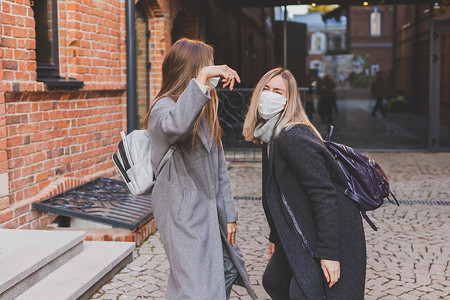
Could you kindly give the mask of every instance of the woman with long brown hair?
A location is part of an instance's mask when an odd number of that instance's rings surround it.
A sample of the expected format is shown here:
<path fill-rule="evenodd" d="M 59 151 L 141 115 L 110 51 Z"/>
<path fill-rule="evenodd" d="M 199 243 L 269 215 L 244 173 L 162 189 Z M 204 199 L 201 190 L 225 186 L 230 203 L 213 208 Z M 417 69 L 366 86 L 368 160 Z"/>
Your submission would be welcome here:
<path fill-rule="evenodd" d="M 273 300 L 316 299 L 359 300 L 364 298 L 366 259 L 364 230 L 358 208 L 349 198 L 335 190 L 333 182 L 345 186 L 346 182 L 338 164 L 327 150 L 319 133 L 309 120 L 302 105 L 296 80 L 290 71 L 280 68 L 275 68 L 266 73 L 259 81 L 252 96 L 248 113 L 244 124 L 243 133 L 246 139 L 263 145 L 263 172 L 262 189 L 263 207 L 271 230 L 269 237 L 268 250 L 270 259 L 264 273 L 262 281 L 265 289 Z"/>
<path fill-rule="evenodd" d="M 238 74 L 227 65 L 217 66 L 213 65 L 213 48 L 203 42 L 186 39 L 182 39 L 174 43 L 164 59 L 162 70 L 163 76 L 162 88 L 153 103 L 144 123 L 149 133 L 152 153 L 152 165 L 155 170 L 170 147 L 176 150 L 158 175 L 152 193 L 153 211 L 162 242 L 170 264 L 170 271 L 165 299 L 228 299 L 234 282 L 246 287 L 251 297 L 255 299 L 249 280 L 242 255 L 235 241 L 237 214 L 233 201 L 221 139 L 221 130 L 217 116 L 218 101 L 214 86 L 218 81 L 218 77 L 222 77 L 223 86 L 232 89 L 236 81 L 241 82 Z"/>

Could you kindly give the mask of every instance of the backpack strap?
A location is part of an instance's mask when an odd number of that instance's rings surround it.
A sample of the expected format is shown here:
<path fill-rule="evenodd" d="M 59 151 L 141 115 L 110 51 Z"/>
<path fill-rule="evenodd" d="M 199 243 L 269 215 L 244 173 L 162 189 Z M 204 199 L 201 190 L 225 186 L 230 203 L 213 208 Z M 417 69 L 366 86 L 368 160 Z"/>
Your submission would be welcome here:
<path fill-rule="evenodd" d="M 366 214 L 366 212 L 362 210 L 361 209 L 361 214 L 366 221 L 374 231 L 378 231 L 377 227 L 374 224 Z"/>
<path fill-rule="evenodd" d="M 155 177 L 157 177 L 160 173 L 162 169 L 171 157 L 173 154 L 176 148 L 176 146 L 172 145 L 165 154 L 159 165 L 157 170 L 155 173 Z"/>
<path fill-rule="evenodd" d="M 329 142 L 330 141 L 333 134 L 334 128 L 331 124 L 329 127 L 329 131 L 327 135 L 326 136 L 325 141 Z"/>
<path fill-rule="evenodd" d="M 357 195 L 349 188 L 348 187 L 344 187 L 334 182 L 333 183 L 333 184 L 335 188 L 338 192 L 342 193 L 354 201 L 358 203 L 359 203 L 359 199 Z"/>
<path fill-rule="evenodd" d="M 388 200 L 392 203 L 397 205 L 398 207 L 399 205 L 399 203 L 394 194 L 389 190 L 390 195 L 392 196 L 395 201 L 394 203 L 388 196 Z"/>
<path fill-rule="evenodd" d="M 349 188 L 344 187 L 338 184 L 333 182 L 333 184 L 337 191 L 342 193 L 351 199 L 358 204 L 359 203 L 358 198 L 358 196 Z M 359 211 L 360 209 L 361 214 L 366 221 L 371 227 L 374 231 L 378 231 L 377 227 L 374 224 L 367 215 L 365 210 L 359 205 L 358 205 Z"/>

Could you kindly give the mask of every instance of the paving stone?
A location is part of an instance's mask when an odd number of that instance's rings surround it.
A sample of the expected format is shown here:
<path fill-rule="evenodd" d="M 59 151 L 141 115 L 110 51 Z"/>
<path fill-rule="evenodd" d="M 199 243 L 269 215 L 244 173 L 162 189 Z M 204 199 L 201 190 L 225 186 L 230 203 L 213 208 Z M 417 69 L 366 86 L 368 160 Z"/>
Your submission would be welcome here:
<path fill-rule="evenodd" d="M 117 297 L 117 294 L 113 293 L 115 294 L 105 294 L 99 297 L 98 299 L 105 300 L 113 300 L 117 299 L 118 295 Z"/>
<path fill-rule="evenodd" d="M 386 299 L 450 299 L 450 246 L 450 205 L 431 205 L 435 200 L 450 202 L 450 153 L 369 153 L 382 166 L 390 180 L 391 186 L 399 200 L 422 200 L 424 204 L 403 204 L 399 207 L 389 203 L 376 210 L 368 213 L 379 229 L 376 233 L 366 224 L 367 258 L 366 293 L 365 300 Z M 134 261 L 121 271 L 95 294 L 91 299 L 164 299 L 169 267 L 158 232 L 147 239 L 134 253 Z M 267 251 L 267 239 L 269 231 L 260 200 L 235 200 L 236 206 L 239 212 L 238 231 L 237 239 L 246 262 L 250 278 L 259 300 L 270 299 L 261 284 L 261 278 L 268 260 Z M 261 164 L 232 164 L 230 175 L 233 195 L 240 199 L 244 197 L 261 197 Z M 244 288 L 235 286 L 230 299 L 236 300 L 249 299 Z"/>

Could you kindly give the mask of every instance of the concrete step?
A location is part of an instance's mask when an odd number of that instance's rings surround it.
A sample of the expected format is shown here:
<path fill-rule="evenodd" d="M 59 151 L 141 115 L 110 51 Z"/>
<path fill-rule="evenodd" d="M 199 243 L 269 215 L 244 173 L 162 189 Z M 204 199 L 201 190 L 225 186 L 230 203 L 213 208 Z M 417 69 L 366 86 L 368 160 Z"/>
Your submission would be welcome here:
<path fill-rule="evenodd" d="M 89 242 L 85 241 L 83 251 L 16 298 L 18 300 L 53 300 L 76 299 L 88 299 L 99 287 L 113 276 L 121 268 L 128 264 L 132 259 L 132 253 L 135 247 L 134 243 L 126 242 Z"/>
<path fill-rule="evenodd" d="M 83 243 L 86 233 L 78 231 L 66 232 L 35 230 L 22 230 L 0 229 L 0 264 L 1 268 L 0 277 L 0 299 L 13 299 L 69 260 L 74 257 L 83 250 Z"/>

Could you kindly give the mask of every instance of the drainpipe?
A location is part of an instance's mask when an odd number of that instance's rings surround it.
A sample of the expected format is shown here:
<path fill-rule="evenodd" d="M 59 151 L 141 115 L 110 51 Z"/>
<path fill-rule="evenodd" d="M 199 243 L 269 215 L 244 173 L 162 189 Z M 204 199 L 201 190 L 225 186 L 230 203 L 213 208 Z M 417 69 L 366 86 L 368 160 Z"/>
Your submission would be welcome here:
<path fill-rule="evenodd" d="M 129 133 L 134 130 L 137 126 L 137 121 L 136 116 L 137 112 L 136 97 L 136 76 L 137 72 L 136 63 L 136 44 L 135 21 L 135 0 L 126 0 L 126 67 L 127 89 L 127 132 Z"/>

